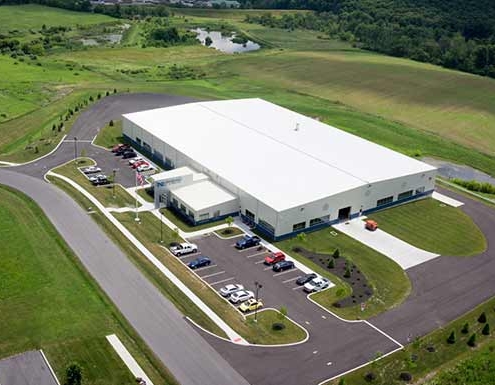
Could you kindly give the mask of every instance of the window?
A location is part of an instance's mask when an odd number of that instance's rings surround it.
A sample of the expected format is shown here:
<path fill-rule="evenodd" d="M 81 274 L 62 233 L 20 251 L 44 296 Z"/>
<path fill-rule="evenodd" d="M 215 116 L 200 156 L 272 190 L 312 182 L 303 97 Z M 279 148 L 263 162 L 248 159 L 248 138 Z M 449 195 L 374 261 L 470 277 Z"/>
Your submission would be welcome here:
<path fill-rule="evenodd" d="M 415 194 L 419 194 L 424 193 L 425 189 L 425 187 L 423 186 L 419 188 L 418 188 L 415 190 Z"/>
<path fill-rule="evenodd" d="M 141 144 L 141 139 L 138 137 L 136 137 L 136 141 L 140 146 Z"/>
<path fill-rule="evenodd" d="M 390 197 L 383 198 L 378 200 L 377 203 L 377 207 L 380 206 L 386 205 L 387 204 L 393 202 L 393 196 L 388 196 Z"/>
<path fill-rule="evenodd" d="M 293 231 L 295 231 L 303 229 L 306 227 L 306 222 L 299 222 L 301 223 L 294 224 L 293 227 Z"/>
<path fill-rule="evenodd" d="M 214 212 L 213 217 L 219 217 L 220 215 L 220 210 L 218 210 Z"/>
<path fill-rule="evenodd" d="M 264 220 L 263 219 L 259 219 L 258 224 L 266 230 L 267 230 L 272 233 L 275 233 L 275 228 L 270 224 Z"/>
<path fill-rule="evenodd" d="M 178 207 L 178 202 L 176 198 L 173 198 L 172 203 L 175 207 Z"/>
<path fill-rule="evenodd" d="M 181 203 L 180 206 L 180 210 L 184 212 L 187 212 L 187 209 L 185 205 Z"/>
<path fill-rule="evenodd" d="M 199 221 L 201 221 L 208 220 L 209 218 L 209 213 L 205 213 L 200 215 L 199 216 Z"/>
<path fill-rule="evenodd" d="M 194 212 L 190 210 L 188 212 L 188 216 L 193 219 L 194 219 Z"/>
<path fill-rule="evenodd" d="M 250 218 L 249 219 L 254 221 L 255 219 L 255 214 L 246 209 L 245 212 L 246 217 Z"/>
<path fill-rule="evenodd" d="M 309 227 L 313 226 L 329 221 L 330 217 L 329 215 L 318 218 L 315 218 L 311 219 L 309 223 Z"/>
<path fill-rule="evenodd" d="M 408 190 L 410 191 L 403 192 L 398 195 L 398 200 L 400 200 L 408 198 L 412 196 L 413 194 L 413 190 Z"/>

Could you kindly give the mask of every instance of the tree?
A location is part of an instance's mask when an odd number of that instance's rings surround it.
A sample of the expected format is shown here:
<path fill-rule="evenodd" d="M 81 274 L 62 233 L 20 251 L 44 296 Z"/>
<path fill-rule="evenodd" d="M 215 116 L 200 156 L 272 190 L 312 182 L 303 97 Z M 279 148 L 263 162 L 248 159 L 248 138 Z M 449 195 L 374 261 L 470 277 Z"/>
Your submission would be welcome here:
<path fill-rule="evenodd" d="M 477 346 L 476 345 L 476 335 L 474 332 L 470 337 L 467 342 L 468 346 L 473 347 Z"/>
<path fill-rule="evenodd" d="M 338 385 L 346 385 L 345 377 L 344 379 L 343 377 L 341 378 L 340 379 L 338 383 Z"/>
<path fill-rule="evenodd" d="M 481 323 L 485 323 L 487 322 L 486 313 L 484 312 L 482 312 L 478 318 L 478 322 Z"/>
<path fill-rule="evenodd" d="M 469 324 L 466 322 L 463 326 L 461 330 L 461 333 L 466 334 L 469 332 Z"/>
<path fill-rule="evenodd" d="M 349 267 L 347 265 L 345 272 L 343 276 L 345 277 L 343 278 L 350 278 L 351 276 L 351 272 Z"/>
<path fill-rule="evenodd" d="M 109 125 L 110 127 L 114 126 L 114 121 L 112 120 L 110 120 Z"/>
<path fill-rule="evenodd" d="M 455 344 L 456 340 L 456 338 L 455 331 L 452 331 L 447 339 L 447 343 L 451 344 Z"/>
<path fill-rule="evenodd" d="M 67 367 L 66 372 L 66 380 L 65 385 L 81 385 L 82 383 L 82 372 L 81 367 L 77 364 L 72 364 Z"/>
<path fill-rule="evenodd" d="M 490 328 L 489 323 L 486 323 L 483 328 L 482 330 L 482 334 L 485 335 L 490 335 Z"/>
<path fill-rule="evenodd" d="M 331 269 L 333 269 L 335 267 L 335 263 L 333 258 L 331 258 L 328 260 L 328 264 L 327 267 Z"/>
<path fill-rule="evenodd" d="M 335 248 L 335 252 L 334 250 L 332 257 L 333 255 L 333 258 L 339 258 L 340 256 L 340 252 L 338 248 L 336 250 Z"/>
<path fill-rule="evenodd" d="M 298 240 L 299 241 L 303 243 L 306 242 L 307 238 L 306 234 L 303 232 L 300 233 L 296 235 L 298 236 L 296 236 Z"/>
<path fill-rule="evenodd" d="M 209 47 L 213 42 L 210 36 L 207 36 L 205 39 L 205 46 Z"/>
<path fill-rule="evenodd" d="M 228 216 L 225 220 L 225 221 L 229 228 L 233 225 L 234 221 L 235 220 L 231 217 L 233 216 Z"/>

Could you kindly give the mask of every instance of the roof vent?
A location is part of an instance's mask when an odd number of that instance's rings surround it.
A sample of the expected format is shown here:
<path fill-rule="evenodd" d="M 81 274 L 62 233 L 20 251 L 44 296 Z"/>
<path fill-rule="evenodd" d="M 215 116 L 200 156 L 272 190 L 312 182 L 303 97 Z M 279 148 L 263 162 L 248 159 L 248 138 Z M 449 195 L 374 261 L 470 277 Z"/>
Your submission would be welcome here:
<path fill-rule="evenodd" d="M 299 130 L 300 125 L 298 121 L 296 124 L 295 131 L 299 131 Z"/>

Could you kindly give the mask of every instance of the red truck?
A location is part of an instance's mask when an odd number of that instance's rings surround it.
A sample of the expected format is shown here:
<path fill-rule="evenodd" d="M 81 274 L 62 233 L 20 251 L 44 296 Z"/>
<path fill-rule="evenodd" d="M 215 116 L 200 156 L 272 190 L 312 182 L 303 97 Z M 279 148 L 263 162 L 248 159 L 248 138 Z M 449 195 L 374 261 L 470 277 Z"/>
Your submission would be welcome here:
<path fill-rule="evenodd" d="M 266 257 L 265 258 L 264 263 L 268 265 L 272 265 L 274 264 L 285 260 L 285 255 L 281 252 L 275 252 L 273 253 L 272 253 Z"/>

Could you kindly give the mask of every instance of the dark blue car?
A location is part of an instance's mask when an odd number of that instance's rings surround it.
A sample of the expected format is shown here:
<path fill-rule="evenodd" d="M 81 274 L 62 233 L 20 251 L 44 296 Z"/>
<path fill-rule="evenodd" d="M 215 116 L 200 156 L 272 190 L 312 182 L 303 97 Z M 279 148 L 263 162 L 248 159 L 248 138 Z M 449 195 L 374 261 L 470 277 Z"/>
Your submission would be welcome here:
<path fill-rule="evenodd" d="M 243 238 L 236 242 L 235 247 L 242 250 L 243 249 L 259 245 L 261 241 L 259 237 L 255 236 L 253 236 L 245 235 Z"/>
<path fill-rule="evenodd" d="M 207 266 L 211 264 L 211 260 L 207 257 L 206 256 L 202 256 L 193 260 L 188 263 L 188 267 L 192 269 L 196 269 L 202 267 Z"/>

